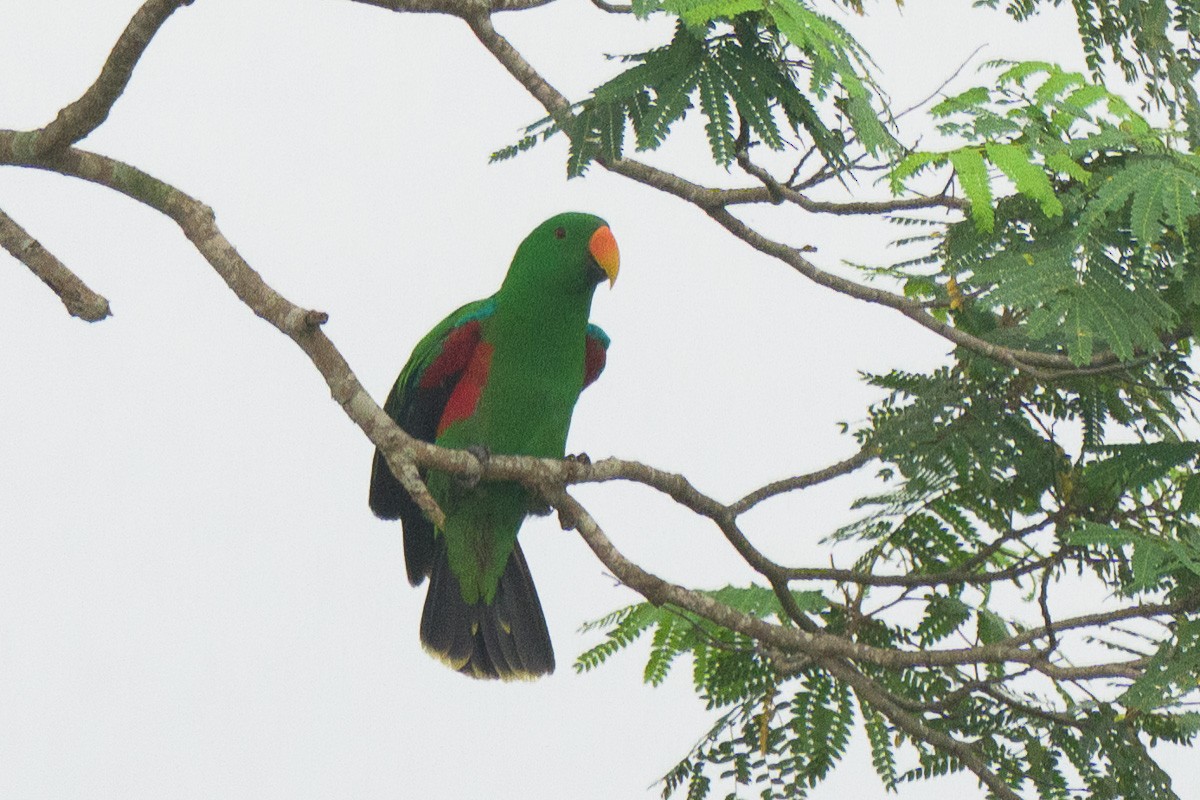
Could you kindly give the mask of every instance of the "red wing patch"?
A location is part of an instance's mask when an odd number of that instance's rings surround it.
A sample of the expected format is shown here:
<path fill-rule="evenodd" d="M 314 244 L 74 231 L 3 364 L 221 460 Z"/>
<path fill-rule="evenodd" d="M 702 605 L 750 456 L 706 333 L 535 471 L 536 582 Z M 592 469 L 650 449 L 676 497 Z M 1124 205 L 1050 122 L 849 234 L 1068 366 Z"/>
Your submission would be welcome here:
<path fill-rule="evenodd" d="M 468 418 L 474 414 L 487 379 L 494 348 L 489 342 L 479 341 L 473 350 L 466 368 L 446 403 L 437 431 L 439 437 L 452 423 Z"/>
<path fill-rule="evenodd" d="M 473 320 L 451 331 L 443 343 L 440 353 L 425 370 L 419 381 L 419 388 L 424 389 L 436 388 L 463 371 L 467 366 L 481 338 L 479 320 Z"/>
<path fill-rule="evenodd" d="M 605 367 L 606 361 L 606 348 L 600 340 L 591 336 L 587 336 L 585 346 L 584 379 L 583 384 L 585 388 L 596 380 Z"/>

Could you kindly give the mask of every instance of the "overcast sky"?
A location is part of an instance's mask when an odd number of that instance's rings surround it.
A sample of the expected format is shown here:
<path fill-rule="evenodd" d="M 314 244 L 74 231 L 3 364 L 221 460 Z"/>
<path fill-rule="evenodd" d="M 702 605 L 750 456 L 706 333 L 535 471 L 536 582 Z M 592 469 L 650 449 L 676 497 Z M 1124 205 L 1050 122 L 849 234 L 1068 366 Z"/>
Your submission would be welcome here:
<path fill-rule="evenodd" d="M 521 534 L 557 650 L 559 672 L 533 684 L 471 682 L 425 656 L 416 640 L 423 595 L 405 580 L 399 524 L 377 521 L 365 505 L 372 447 L 329 397 L 326 385 L 298 348 L 243 307 L 168 219 L 108 190 L 47 173 L 0 168 L 0 205 L 112 304 L 114 317 L 93 326 L 68 317 L 56 297 L 23 266 L 0 254 L 2 412 L 0 423 L 0 798 L 652 798 L 655 780 L 685 754 L 711 720 L 691 691 L 687 664 L 657 691 L 640 685 L 643 647 L 581 677 L 569 665 L 594 640 L 577 626 L 636 599 L 612 580 L 581 541 L 548 519 L 528 522 Z M 514 161 L 489 167 L 486 156 L 543 113 L 455 19 L 390 13 L 341 0 L 197 0 L 166 23 L 109 119 L 83 146 L 136 164 L 214 207 L 221 230 L 270 284 L 294 302 L 330 313 L 326 330 L 380 402 L 417 339 L 452 308 L 495 291 L 518 241 L 541 220 L 562 210 L 588 210 L 608 219 L 622 250 L 621 280 L 598 293 L 592 316 L 613 338 L 606 375 L 580 399 L 568 449 L 631 458 L 686 474 L 703 490 L 727 502 L 768 481 L 825 466 L 855 450 L 836 424 L 861 421 L 875 394 L 859 382 L 858 370 L 923 369 L 943 361 L 948 345 L 893 313 L 832 295 L 730 238 L 692 207 L 598 170 L 583 180 L 564 180 L 564 143 L 550 143 Z M 981 44 L 984 58 L 1047 58 L 1079 66 L 1071 18 L 1059 12 L 1022 27 L 963 1 L 876 5 L 860 32 L 898 109 L 926 96 Z M 0 128 L 36 128 L 89 85 L 139 0 L 0 0 Z M 716 531 L 644 487 L 610 484 L 576 490 L 624 553 L 663 577 L 700 588 L 747 582 L 752 576 Z M 619 68 L 602 55 L 640 50 L 669 38 L 670 22 L 607 17 L 582 0 L 562 0 L 544 9 L 500 18 L 496 24 L 557 88 L 576 99 Z M 823 536 L 844 520 L 861 479 L 766 503 L 747 517 L 748 533 L 770 554 L 794 563 L 829 564 Z M 814 244 L 821 266 L 885 258 L 886 229 L 808 216 L 767 223 L 791 242 Z M 812 797 L 883 796 L 859 738 L 843 765 Z M 695 123 L 660 163 L 710 180 L 738 180 L 709 166 Z M 900 793 L 902 797 L 982 796 L 962 775 Z"/>

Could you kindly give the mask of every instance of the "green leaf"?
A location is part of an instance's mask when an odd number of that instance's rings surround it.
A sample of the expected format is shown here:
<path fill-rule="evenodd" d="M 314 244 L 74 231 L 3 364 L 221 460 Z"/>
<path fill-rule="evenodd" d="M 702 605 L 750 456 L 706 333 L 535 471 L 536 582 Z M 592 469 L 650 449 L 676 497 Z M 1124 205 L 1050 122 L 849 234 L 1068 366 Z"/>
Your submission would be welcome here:
<path fill-rule="evenodd" d="M 1055 194 L 1048 177 L 1043 169 L 1032 162 L 1029 150 L 1022 145 L 1008 144 L 986 143 L 985 149 L 988 159 L 1005 173 L 1013 182 L 1019 192 L 1028 196 L 1037 201 L 1047 216 L 1062 216 L 1064 207 Z"/>
<path fill-rule="evenodd" d="M 896 791 L 898 777 L 895 755 L 891 738 L 889 725 L 886 719 L 872 708 L 863 705 L 864 726 L 871 749 L 873 767 L 888 791 Z"/>
<path fill-rule="evenodd" d="M 935 117 L 944 117 L 957 112 L 972 111 L 991 100 L 991 93 L 987 87 L 978 86 L 944 100 L 930 108 L 930 114 Z"/>
<path fill-rule="evenodd" d="M 1200 513 L 1200 472 L 1193 472 L 1187 478 L 1183 485 L 1179 507 L 1179 511 L 1184 514 L 1195 514 Z"/>
<path fill-rule="evenodd" d="M 957 598 L 934 594 L 927 598 L 925 616 L 916 629 L 920 645 L 924 647 L 942 640 L 956 631 L 970 618 L 972 611 L 963 601 Z"/>
<path fill-rule="evenodd" d="M 1095 84 L 1088 84 L 1075 90 L 1065 99 L 1064 103 L 1083 111 L 1088 109 L 1097 103 L 1110 97 L 1111 93 L 1103 85 Z"/>
<path fill-rule="evenodd" d="M 775 120 L 771 99 L 767 91 L 772 82 L 770 75 L 764 75 L 765 66 L 754 53 L 740 47 L 729 47 L 724 49 L 719 63 L 729 81 L 738 112 L 767 146 L 773 149 L 781 149 L 784 145 L 778 125 Z"/>
<path fill-rule="evenodd" d="M 665 0 L 662 5 L 663 9 L 679 16 L 688 26 L 701 27 L 713 20 L 722 18 L 729 19 L 746 12 L 764 10 L 764 0 Z"/>
<path fill-rule="evenodd" d="M 971 215 L 976 225 L 980 230 L 989 232 L 993 230 L 995 220 L 990 182 L 985 161 L 977 148 L 968 147 L 949 152 L 947 156 L 954 169 L 960 185 L 971 205 Z"/>
<path fill-rule="evenodd" d="M 1004 640 L 1011 635 L 1008 625 L 1002 617 L 987 609 L 980 609 L 976 612 L 977 618 L 977 634 L 980 642 L 984 644 L 990 644 Z"/>
<path fill-rule="evenodd" d="M 705 127 L 714 161 L 723 166 L 730 164 L 735 157 L 736 146 L 733 129 L 732 113 L 727 95 L 728 89 L 725 83 L 724 73 L 717 64 L 712 64 L 701 72 L 699 78 L 700 100 L 701 109 L 708 120 Z"/>
<path fill-rule="evenodd" d="M 1023 84 L 1026 78 L 1035 74 L 1056 72 L 1059 68 L 1049 62 L 1039 61 L 1027 61 L 1016 63 L 998 77 L 998 83 L 1002 85 L 1010 83 Z"/>
<path fill-rule="evenodd" d="M 835 85 L 839 86 L 845 95 L 836 104 L 846 115 L 861 144 L 872 154 L 898 149 L 898 144 L 881 120 L 881 115 L 873 106 L 871 88 L 874 84 L 866 69 L 865 54 L 861 46 L 848 32 L 832 19 L 817 13 L 796 0 L 766 0 L 766 9 L 779 31 L 811 61 L 811 87 L 818 98 L 824 97 L 827 91 Z"/>
<path fill-rule="evenodd" d="M 1078 72 L 1066 72 L 1056 67 L 1036 90 L 1034 96 L 1037 101 L 1043 105 L 1047 104 L 1058 98 L 1062 93 L 1074 86 L 1080 86 L 1086 83 L 1082 74 Z"/>
<path fill-rule="evenodd" d="M 631 9 L 634 15 L 640 19 L 646 19 L 651 14 L 662 9 L 662 4 L 661 0 L 631 0 Z"/>
<path fill-rule="evenodd" d="M 1197 677 L 1200 673 L 1200 619 L 1178 619 L 1173 639 L 1163 644 L 1151 659 L 1143 675 L 1137 679 L 1121 697 L 1121 703 L 1128 708 L 1149 711 L 1174 702 L 1178 693 L 1190 692 L 1197 688 Z"/>
<path fill-rule="evenodd" d="M 596 155 L 596 144 L 590 135 L 594 117 L 590 114 L 581 113 L 577 118 L 573 127 L 574 132 L 570 139 L 567 166 L 567 173 L 568 179 L 584 175 L 589 165 Z"/>
<path fill-rule="evenodd" d="M 665 680 L 675 659 L 681 654 L 686 632 L 687 621 L 675 615 L 663 615 L 658 621 L 658 625 L 652 639 L 650 655 L 644 670 L 644 682 L 653 686 L 658 686 Z"/>
<path fill-rule="evenodd" d="M 1054 171 L 1064 173 L 1086 185 L 1090 180 L 1092 173 L 1083 167 L 1065 152 L 1061 151 L 1046 154 L 1045 159 L 1046 166 Z"/>
<path fill-rule="evenodd" d="M 618 159 L 622 156 L 626 116 L 623 108 L 615 104 L 605 107 L 599 107 L 597 115 L 597 125 L 599 133 L 599 152 L 606 158 L 614 160 Z"/>
<path fill-rule="evenodd" d="M 1167 550 L 1160 544 L 1150 539 L 1142 539 L 1134 547 L 1131 563 L 1133 571 L 1133 584 L 1129 587 L 1131 592 L 1151 590 L 1160 585 L 1164 577 L 1164 567 L 1167 563 Z"/>
<path fill-rule="evenodd" d="M 889 180 L 893 194 L 901 194 L 905 188 L 904 184 L 906 180 L 931 166 L 939 166 L 948 162 L 948 154 L 931 152 L 914 152 L 907 155 L 897 163 L 889 173 Z"/>
<path fill-rule="evenodd" d="M 633 643 L 648 629 L 659 622 L 663 611 L 647 603 L 640 603 L 619 610 L 603 618 L 584 625 L 582 629 L 588 631 L 600 628 L 610 628 L 606 633 L 606 640 L 586 651 L 577 658 L 573 668 L 578 672 L 590 671 L 606 661 L 611 656 Z"/>

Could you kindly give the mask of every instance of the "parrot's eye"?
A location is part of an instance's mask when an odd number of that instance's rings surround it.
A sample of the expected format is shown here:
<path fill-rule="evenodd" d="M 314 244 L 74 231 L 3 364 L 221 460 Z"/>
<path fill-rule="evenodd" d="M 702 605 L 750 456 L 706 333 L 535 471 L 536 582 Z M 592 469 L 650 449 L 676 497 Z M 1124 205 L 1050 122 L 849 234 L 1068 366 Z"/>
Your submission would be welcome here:
<path fill-rule="evenodd" d="M 559 227 L 555 229 L 554 234 L 556 238 L 561 240 L 566 238 L 566 231 L 564 227 Z"/>

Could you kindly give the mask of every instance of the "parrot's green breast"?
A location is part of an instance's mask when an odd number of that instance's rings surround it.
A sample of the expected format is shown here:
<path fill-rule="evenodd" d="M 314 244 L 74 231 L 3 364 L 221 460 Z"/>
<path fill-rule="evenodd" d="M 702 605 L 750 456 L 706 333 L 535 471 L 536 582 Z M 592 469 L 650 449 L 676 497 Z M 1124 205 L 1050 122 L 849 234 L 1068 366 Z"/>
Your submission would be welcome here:
<path fill-rule="evenodd" d="M 473 413 L 449 425 L 437 438 L 437 444 L 452 448 L 482 447 L 495 454 L 517 454 L 562 458 L 571 418 L 584 378 L 585 341 L 591 294 L 532 315 L 522 308 L 510 316 L 499 297 L 494 315 L 482 323 L 479 349 L 488 363 L 478 376 L 482 381 Z M 442 507 L 451 509 L 444 529 L 452 568 L 460 576 L 465 600 L 490 602 L 521 524 L 532 503 L 528 490 L 516 483 L 492 483 L 467 490 L 450 477 L 434 475 L 430 480 L 431 492 Z"/>

